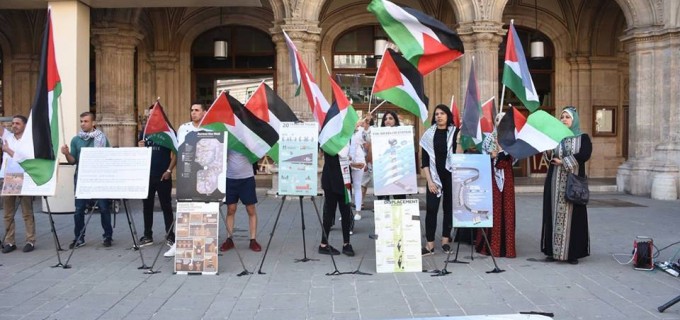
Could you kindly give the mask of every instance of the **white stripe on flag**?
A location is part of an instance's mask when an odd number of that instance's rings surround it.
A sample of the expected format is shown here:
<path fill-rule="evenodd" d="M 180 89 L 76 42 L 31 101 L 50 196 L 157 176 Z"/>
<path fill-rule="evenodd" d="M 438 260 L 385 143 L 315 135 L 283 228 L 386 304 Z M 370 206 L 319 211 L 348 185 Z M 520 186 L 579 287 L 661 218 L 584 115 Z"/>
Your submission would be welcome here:
<path fill-rule="evenodd" d="M 427 113 L 428 115 L 427 107 L 420 99 L 415 89 L 411 83 L 408 78 L 407 78 L 402 74 L 400 74 L 402 81 L 403 85 L 397 87 L 404 91 L 410 96 L 414 98 L 414 100 L 418 106 L 420 114 L 418 115 L 421 119 L 426 118 Z"/>
<path fill-rule="evenodd" d="M 345 117 L 347 113 L 347 108 L 343 109 L 340 113 L 330 119 L 328 123 L 324 127 L 320 133 L 319 138 L 319 142 L 322 146 L 332 138 L 339 134 L 343 128 L 344 122 Z"/>
<path fill-rule="evenodd" d="M 227 125 L 229 132 L 245 146 L 254 154 L 259 157 L 262 158 L 271 147 L 255 133 L 250 130 L 245 124 L 243 124 L 239 118 L 235 116 L 235 126 Z"/>
<path fill-rule="evenodd" d="M 413 16 L 407 12 L 397 5 L 389 1 L 382 1 L 385 8 L 394 19 L 403 24 L 405 28 L 409 31 L 419 44 L 421 48 L 424 48 L 424 39 L 423 34 L 427 34 L 433 38 L 439 41 L 439 38 L 431 29 L 424 25 Z"/>
<path fill-rule="evenodd" d="M 520 139 L 528 143 L 533 147 L 540 152 L 553 149 L 557 146 L 559 142 L 557 142 L 551 138 L 547 135 L 528 124 L 527 122 L 517 136 L 517 139 Z"/>

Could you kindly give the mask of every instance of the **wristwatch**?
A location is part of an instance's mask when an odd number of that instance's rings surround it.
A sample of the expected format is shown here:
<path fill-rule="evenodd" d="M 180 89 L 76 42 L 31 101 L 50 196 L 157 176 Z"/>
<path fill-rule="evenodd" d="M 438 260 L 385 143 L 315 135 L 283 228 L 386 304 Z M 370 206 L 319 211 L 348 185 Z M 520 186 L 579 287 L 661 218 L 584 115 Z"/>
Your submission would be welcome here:
<path fill-rule="evenodd" d="M 165 171 L 168 173 L 172 173 L 173 172 L 169 169 Z"/>

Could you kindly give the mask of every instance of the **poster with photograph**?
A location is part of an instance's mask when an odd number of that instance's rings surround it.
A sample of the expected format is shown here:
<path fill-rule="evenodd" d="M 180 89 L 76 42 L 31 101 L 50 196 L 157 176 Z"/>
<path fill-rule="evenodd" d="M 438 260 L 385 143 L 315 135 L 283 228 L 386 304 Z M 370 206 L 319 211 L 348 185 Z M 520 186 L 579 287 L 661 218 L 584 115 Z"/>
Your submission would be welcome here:
<path fill-rule="evenodd" d="M 27 174 L 26 174 L 21 166 L 12 159 L 10 158 L 7 163 L 3 163 L 4 169 L 4 180 L 1 193 L 2 196 L 54 196 L 56 192 L 57 172 L 58 165 L 55 164 L 53 175 L 51 180 L 40 186 L 36 185 L 32 178 Z"/>
<path fill-rule="evenodd" d="M 148 181 L 151 161 L 151 148 L 144 148 L 134 147 L 132 148 L 81 148 L 77 171 L 77 179 L 75 197 L 81 199 L 147 199 L 149 185 Z"/>
<path fill-rule="evenodd" d="M 493 195 L 491 187 L 491 164 L 489 155 L 477 154 L 453 154 L 452 186 L 453 220 L 453 227 L 474 228 L 491 228 L 493 220 Z"/>
<path fill-rule="evenodd" d="M 404 272 L 422 272 L 422 266 L 420 222 L 419 199 L 404 199 L 402 200 L 374 200 L 375 216 L 375 232 L 378 236 L 376 240 L 376 272 L 381 273 Z"/>
<path fill-rule="evenodd" d="M 374 195 L 392 195 L 413 194 L 417 193 L 417 180 L 413 134 L 413 126 L 400 126 L 398 127 L 380 127 L 371 129 L 371 143 L 373 162 L 373 173 Z"/>
<path fill-rule="evenodd" d="M 183 144 L 179 148 L 177 156 L 177 181 L 176 185 L 177 201 L 219 202 L 225 198 L 226 186 L 227 151 L 227 132 L 197 131 L 188 133 Z"/>
<path fill-rule="evenodd" d="M 176 236 L 175 273 L 182 274 L 217 274 L 218 268 L 218 245 L 219 224 L 219 202 L 177 202 L 176 225 Z"/>
<path fill-rule="evenodd" d="M 279 133 L 280 137 L 279 144 L 279 176 L 278 191 L 279 195 L 317 196 L 318 141 L 318 124 L 314 122 L 297 123 L 291 122 L 282 122 Z"/>

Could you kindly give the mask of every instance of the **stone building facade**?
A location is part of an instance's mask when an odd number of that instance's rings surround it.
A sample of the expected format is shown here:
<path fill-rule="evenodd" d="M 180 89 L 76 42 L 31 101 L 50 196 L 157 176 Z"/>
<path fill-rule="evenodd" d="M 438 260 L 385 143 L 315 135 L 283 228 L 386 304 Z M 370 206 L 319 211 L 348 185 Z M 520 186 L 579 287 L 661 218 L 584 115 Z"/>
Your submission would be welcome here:
<path fill-rule="evenodd" d="M 174 126 L 187 121 L 190 103 L 198 98 L 208 100 L 211 93 L 209 84 L 217 79 L 272 78 L 275 89 L 302 119 L 312 118 L 303 95 L 296 97 L 291 78 L 287 48 L 280 30 L 286 30 L 329 99 L 331 92 L 326 70 L 332 74 L 375 74 L 375 66 L 368 63 L 362 69 L 339 65 L 344 57 L 371 57 L 372 38 L 379 32 L 376 19 L 366 10 L 369 0 L 150 0 L 144 1 L 122 0 L 3 0 L 0 4 L 1 103 L 4 116 L 28 112 L 33 96 L 38 69 L 41 34 L 48 4 L 52 7 L 57 57 L 62 77 L 66 135 L 71 136 L 77 130 L 77 114 L 91 108 L 97 112 L 98 121 L 115 146 L 134 146 L 140 118 L 151 102 L 159 96 Z M 680 73 L 675 71 L 680 67 L 680 0 L 543 0 L 534 2 L 530 0 L 399 0 L 394 2 L 416 8 L 442 21 L 460 34 L 465 46 L 465 56 L 425 77 L 425 85 L 431 108 L 440 103 L 449 104 L 452 96 L 462 105 L 469 69 L 474 57 L 482 99 L 502 95 L 499 80 L 507 25 L 511 20 L 528 37 L 541 37 L 546 44 L 546 60 L 536 63 L 535 77 L 546 110 L 557 114 L 564 105 L 575 105 L 581 116 L 582 129 L 593 137 L 594 151 L 587 170 L 590 177 L 616 177 L 619 190 L 647 196 L 660 188 L 674 193 L 676 199 L 680 191 Z M 217 37 L 229 37 L 229 53 L 236 58 L 217 63 L 209 61 L 212 40 Z M 528 160 L 518 173 L 529 176 L 540 171 L 540 165 Z M 418 132 L 425 130 L 423 124 L 415 126 Z M 355 101 L 358 109 L 368 107 Z"/>

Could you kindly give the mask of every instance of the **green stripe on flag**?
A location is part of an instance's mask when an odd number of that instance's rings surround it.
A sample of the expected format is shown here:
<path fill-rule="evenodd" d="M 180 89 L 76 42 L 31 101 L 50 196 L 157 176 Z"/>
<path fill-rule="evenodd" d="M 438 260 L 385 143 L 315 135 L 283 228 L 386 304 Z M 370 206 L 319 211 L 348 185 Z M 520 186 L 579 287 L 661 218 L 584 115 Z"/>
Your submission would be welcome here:
<path fill-rule="evenodd" d="M 538 110 L 530 115 L 527 119 L 527 123 L 524 125 L 529 125 L 552 139 L 558 143 L 563 139 L 567 137 L 573 136 L 573 132 L 553 116 L 542 110 Z"/>
<path fill-rule="evenodd" d="M 512 90 L 515 94 L 523 103 L 526 108 L 531 112 L 536 111 L 540 106 L 538 101 L 527 101 L 526 89 L 523 85 L 523 79 L 506 63 L 504 66 L 502 82 L 508 89 Z"/>
<path fill-rule="evenodd" d="M 401 88 L 399 87 L 394 87 L 389 89 L 378 92 L 380 93 L 375 93 L 374 95 L 385 100 L 389 101 L 394 104 L 415 115 L 421 119 L 427 119 L 421 113 L 421 109 L 418 101 L 414 100 L 412 96 Z"/>

